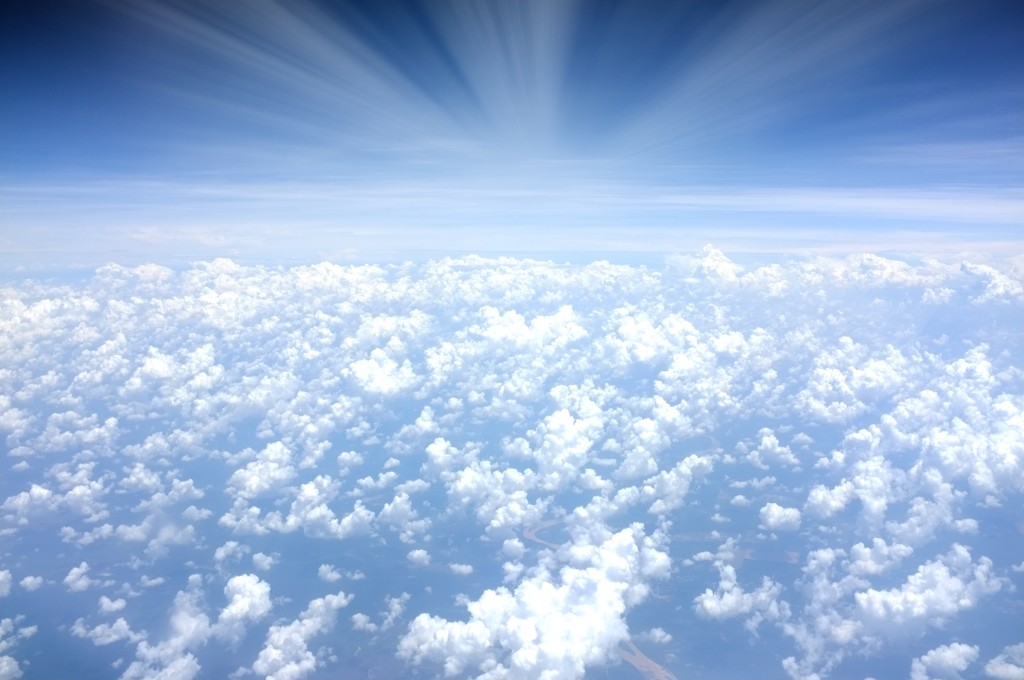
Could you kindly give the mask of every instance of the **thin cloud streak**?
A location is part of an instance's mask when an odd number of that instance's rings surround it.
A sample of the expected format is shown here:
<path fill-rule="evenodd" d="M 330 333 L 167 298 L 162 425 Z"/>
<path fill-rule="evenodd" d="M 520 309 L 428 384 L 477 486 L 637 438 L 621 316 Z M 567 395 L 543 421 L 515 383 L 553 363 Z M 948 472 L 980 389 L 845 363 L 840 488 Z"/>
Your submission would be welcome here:
<path fill-rule="evenodd" d="M 736 213 L 809 214 L 987 225 L 1010 225 L 1024 222 L 1024 190 L 962 187 L 900 189 L 824 187 L 663 187 L 644 185 L 564 182 L 544 187 L 514 181 L 475 184 L 470 181 L 358 183 L 346 178 L 335 183 L 328 180 L 318 183 L 192 183 L 157 181 L 132 181 L 8 187 L 4 210 L 12 214 L 41 215 L 55 208 L 54 203 L 87 203 L 95 209 L 118 211 L 140 210 L 155 215 L 200 209 L 258 209 L 298 210 L 296 216 L 325 209 L 386 214 L 425 209 L 468 214 L 524 213 L 555 217 L 574 213 L 583 218 L 592 217 L 589 211 L 620 211 L 626 213 L 697 211 Z"/>
<path fill-rule="evenodd" d="M 801 112 L 811 101 L 832 95 L 856 78 L 858 71 L 911 38 L 906 31 L 906 20 L 924 4 L 918 0 L 898 0 L 880 5 L 874 2 L 838 0 L 810 4 L 783 2 L 758 3 L 755 9 L 731 18 L 731 26 L 717 35 L 710 49 L 678 67 L 678 76 L 650 105 L 644 114 L 629 124 L 621 134 L 621 148 L 657 150 L 680 145 L 704 147 L 731 142 L 731 138 Z M 900 39 L 878 39 L 900 27 Z"/>
<path fill-rule="evenodd" d="M 343 138 L 351 142 L 367 134 L 404 137 L 447 128 L 452 124 L 441 109 L 361 36 L 309 3 L 296 2 L 285 6 L 266 0 L 258 0 L 244 5 L 222 4 L 215 7 L 183 3 L 130 2 L 125 9 L 173 41 L 164 47 L 163 59 L 180 71 L 175 82 L 184 97 L 193 99 L 204 109 L 221 101 L 225 111 L 232 111 L 242 120 L 250 117 L 259 123 L 277 123 L 286 129 L 296 125 L 329 139 Z M 202 59 L 190 64 L 181 57 L 189 50 L 214 60 L 213 67 Z"/>
<path fill-rule="evenodd" d="M 961 188 L 896 190 L 806 187 L 692 187 L 676 188 L 591 182 L 543 187 L 492 183 L 304 183 L 230 184 L 133 181 L 17 187 L 6 191 L 5 213 L 32 228 L 11 234 L 2 247 L 2 258 L 12 262 L 29 255 L 98 266 L 109 259 L 109 253 L 159 253 L 163 257 L 183 262 L 225 255 L 251 261 L 311 261 L 325 258 L 420 259 L 444 252 L 514 253 L 530 255 L 600 253 L 615 257 L 698 248 L 706 242 L 722 243 L 739 252 L 846 252 L 858 250 L 1019 252 L 1019 225 L 1024 222 L 1024 191 Z M 71 240 L 59 226 L 76 219 L 81 237 Z M 87 218 L 70 214 L 87 206 Z"/>

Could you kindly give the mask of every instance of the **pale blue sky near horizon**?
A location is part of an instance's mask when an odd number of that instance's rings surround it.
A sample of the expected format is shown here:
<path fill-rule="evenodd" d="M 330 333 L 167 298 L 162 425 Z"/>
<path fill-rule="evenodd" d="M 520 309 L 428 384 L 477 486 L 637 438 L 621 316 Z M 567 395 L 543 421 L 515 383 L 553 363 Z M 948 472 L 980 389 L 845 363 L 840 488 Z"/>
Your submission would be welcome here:
<path fill-rule="evenodd" d="M 172 264 L 223 256 L 261 263 L 419 258 L 449 253 L 544 255 L 569 258 L 692 251 L 710 241 L 731 252 L 893 251 L 938 253 L 1019 251 L 1024 235 L 1024 6 L 1010 0 L 861 2 L 343 2 L 14 2 L 4 4 L 0 53 L 0 262 L 5 270 L 150 261 Z"/>

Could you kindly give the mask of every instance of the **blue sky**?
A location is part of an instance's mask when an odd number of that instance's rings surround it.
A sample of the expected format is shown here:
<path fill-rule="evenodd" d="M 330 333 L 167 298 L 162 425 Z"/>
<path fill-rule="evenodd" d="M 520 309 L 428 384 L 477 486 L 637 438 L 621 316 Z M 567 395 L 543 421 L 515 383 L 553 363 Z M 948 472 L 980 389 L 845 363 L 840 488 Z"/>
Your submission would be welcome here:
<path fill-rule="evenodd" d="M 173 263 L 225 255 L 245 261 L 400 258 L 451 252 L 557 254 L 564 257 L 691 250 L 710 240 L 737 252 L 808 250 L 996 251 L 1020 245 L 1024 211 L 1024 7 L 1013 1 L 959 2 L 399 2 L 292 3 L 120 2 L 5 2 L 0 45 L 0 172 L 4 267 L 150 261 Z"/>

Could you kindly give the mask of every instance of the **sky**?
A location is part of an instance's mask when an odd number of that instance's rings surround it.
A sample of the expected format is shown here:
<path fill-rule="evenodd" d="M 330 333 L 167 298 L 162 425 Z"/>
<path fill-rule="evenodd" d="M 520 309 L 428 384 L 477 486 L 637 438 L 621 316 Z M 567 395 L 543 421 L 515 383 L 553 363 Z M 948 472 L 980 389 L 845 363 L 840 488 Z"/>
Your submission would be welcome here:
<path fill-rule="evenodd" d="M 606 679 L 1023 680 L 1024 602 L 1024 5 L 1019 0 L 535 1 L 206 2 L 193 0 L 0 1 L 0 680 L 58 677 L 135 680 Z"/>
<path fill-rule="evenodd" d="M 250 263 L 417 259 L 452 253 L 553 255 L 576 260 L 609 255 L 622 259 L 697 248 L 710 240 L 733 252 L 913 251 L 995 253 L 1019 246 L 1024 215 L 1024 7 L 1012 0 L 757 2 L 415 2 L 67 2 L 18 0 L 0 8 L 0 172 L 3 267 L 9 270 L 157 261 L 173 265 L 225 255 Z"/>

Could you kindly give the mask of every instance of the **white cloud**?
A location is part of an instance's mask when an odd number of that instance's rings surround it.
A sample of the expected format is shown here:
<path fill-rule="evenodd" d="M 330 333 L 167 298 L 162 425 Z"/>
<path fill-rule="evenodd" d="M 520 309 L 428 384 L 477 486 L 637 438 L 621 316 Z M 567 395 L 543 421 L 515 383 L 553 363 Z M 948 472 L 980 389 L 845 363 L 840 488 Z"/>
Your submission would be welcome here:
<path fill-rule="evenodd" d="M 393 500 L 383 506 L 377 516 L 378 522 L 396 528 L 400 530 L 399 537 L 404 543 L 410 543 L 414 541 L 416 536 L 424 533 L 430 528 L 432 521 L 428 518 L 420 519 L 408 493 L 404 491 L 397 491 Z"/>
<path fill-rule="evenodd" d="M 10 593 L 12 582 L 12 576 L 10 570 L 0 570 L 0 597 L 5 597 Z"/>
<path fill-rule="evenodd" d="M 342 578 L 342 574 L 332 566 L 327 564 L 321 564 L 318 569 L 318 576 L 321 580 L 329 583 L 338 581 Z"/>
<path fill-rule="evenodd" d="M 9 497 L 0 505 L 0 509 L 12 514 L 5 515 L 8 521 L 15 520 L 21 524 L 27 524 L 30 517 L 43 512 L 52 512 L 56 510 L 62 501 L 61 497 L 48 488 L 37 484 L 32 484 L 28 490 Z"/>
<path fill-rule="evenodd" d="M 910 680 L 931 680 L 929 678 L 956 679 L 977 659 L 980 647 L 957 643 L 937 647 L 912 661 Z"/>
<path fill-rule="evenodd" d="M 858 543 L 851 548 L 849 569 L 852 574 L 860 576 L 874 575 L 882 573 L 892 568 L 902 560 L 913 553 L 913 549 L 906 545 L 897 543 L 888 544 L 882 539 L 874 537 L 870 548 L 863 543 Z"/>
<path fill-rule="evenodd" d="M 99 582 L 88 577 L 89 565 L 84 560 L 76 567 L 71 568 L 64 579 L 64 583 L 70 591 L 75 592 L 83 591 Z"/>
<path fill-rule="evenodd" d="M 784 616 L 785 607 L 780 601 L 782 586 L 766 576 L 754 590 L 746 590 L 739 583 L 735 563 L 737 559 L 735 542 L 731 539 L 718 548 L 716 554 L 706 553 L 698 555 L 695 559 L 712 560 L 719 573 L 719 582 L 715 591 L 708 589 L 694 599 L 694 610 L 701 616 L 713 619 L 727 619 L 740 616 L 747 617 L 750 624 L 756 627 L 763 619 L 778 620 Z"/>
<path fill-rule="evenodd" d="M 941 625 L 960 610 L 974 607 L 982 597 L 998 592 L 1003 586 L 1003 580 L 994 574 L 991 561 L 984 556 L 975 562 L 966 547 L 956 543 L 950 551 L 936 560 L 924 563 L 899 587 L 886 590 L 868 589 L 855 595 L 858 608 L 867 620 L 880 627 L 905 626 L 909 624 Z"/>
<path fill-rule="evenodd" d="M 510 539 L 504 539 L 502 546 L 502 553 L 507 556 L 516 559 L 521 558 L 525 553 L 525 546 L 522 541 L 517 538 L 512 538 Z"/>
<path fill-rule="evenodd" d="M 789 466 L 799 465 L 799 461 L 788 446 L 783 446 L 771 428 L 762 428 L 758 433 L 759 440 L 756 447 L 750 450 L 746 458 L 758 468 L 766 469 L 773 463 L 779 463 Z"/>
<path fill-rule="evenodd" d="M 666 644 L 672 641 L 672 635 L 668 633 L 660 627 L 655 627 L 634 637 L 657 644 Z"/>
<path fill-rule="evenodd" d="M 1000 680 L 1024 680 L 1024 643 L 1006 646 L 997 656 L 991 659 L 985 664 L 984 671 L 986 676 Z"/>
<path fill-rule="evenodd" d="M 22 677 L 22 672 L 17 661 L 12 657 L 8 655 L 0 655 L 0 680 L 13 680 Z"/>
<path fill-rule="evenodd" d="M 642 496 L 647 500 L 653 500 L 648 511 L 653 514 L 666 514 L 679 507 L 683 502 L 694 479 L 698 479 L 711 472 L 714 464 L 712 458 L 708 456 L 690 455 L 670 470 L 661 472 L 656 475 L 645 480 L 641 488 Z"/>
<path fill-rule="evenodd" d="M 269 584 L 253 574 L 244 574 L 230 578 L 224 588 L 224 594 L 228 601 L 220 613 L 212 630 L 214 635 L 236 645 L 244 635 L 246 626 L 265 617 L 272 609 Z"/>
<path fill-rule="evenodd" d="M 613 656 L 619 643 L 629 638 L 624 613 L 647 596 L 646 579 L 668 575 L 668 559 L 651 537 L 645 536 L 637 525 L 614 534 L 604 533 L 595 544 L 587 536 L 577 536 L 567 554 L 570 564 L 543 563 L 513 591 L 503 588 L 485 591 L 478 599 L 467 603 L 468 621 L 451 621 L 424 613 L 416 617 L 399 643 L 399 656 L 419 665 L 427 660 L 442 662 L 446 675 L 541 677 L 582 678 L 587 666 L 603 664 Z"/>
<path fill-rule="evenodd" d="M 214 560 L 219 563 L 227 561 L 236 561 L 249 552 L 249 547 L 234 541 L 228 541 L 216 549 L 214 555 Z"/>
<path fill-rule="evenodd" d="M 528 468 L 524 471 L 514 468 L 500 469 L 490 461 L 474 461 L 451 476 L 447 487 L 454 507 L 473 507 L 478 520 L 486 521 L 488 531 L 496 533 L 537 523 L 541 520 L 547 506 L 547 501 L 530 502 L 528 492 L 537 486 L 538 478 L 535 472 Z"/>
<path fill-rule="evenodd" d="M 25 590 L 30 592 L 39 589 L 44 583 L 44 579 L 40 576 L 25 576 L 18 584 Z"/>
<path fill-rule="evenodd" d="M 415 373 L 409 360 L 403 358 L 400 364 L 384 348 L 375 348 L 370 353 L 369 357 L 355 361 L 350 365 L 348 370 L 358 385 L 368 392 L 386 395 L 393 395 L 409 389 L 417 384 L 419 379 Z"/>
<path fill-rule="evenodd" d="M 352 615 L 351 619 L 353 624 L 353 629 L 359 631 L 375 633 L 379 630 L 379 626 L 377 624 L 373 623 L 369 616 L 363 613 L 357 613 Z"/>
<path fill-rule="evenodd" d="M 14 680 L 23 676 L 21 666 L 15 658 L 7 654 L 15 648 L 21 640 L 30 638 L 38 632 L 38 626 L 20 626 L 24 617 L 17 617 L 0 619 L 0 680 Z"/>
<path fill-rule="evenodd" d="M 770 530 L 783 531 L 794 531 L 800 527 L 801 519 L 801 514 L 799 510 L 795 508 L 789 508 L 783 507 L 776 503 L 770 502 L 761 508 L 759 515 L 762 525 Z"/>
<path fill-rule="evenodd" d="M 268 444 L 256 457 L 244 467 L 235 471 L 228 482 L 229 487 L 237 497 L 248 499 L 258 497 L 276 489 L 294 479 L 297 473 L 293 465 L 292 452 L 280 441 Z"/>
<path fill-rule="evenodd" d="M 136 648 L 136 660 L 129 664 L 122 676 L 122 680 L 138 680 L 163 675 L 167 677 L 191 679 L 199 673 L 201 666 L 192 651 L 206 644 L 212 633 L 210 618 L 203 610 L 202 578 L 193 574 L 188 581 L 188 588 L 177 593 L 168 617 L 169 623 L 166 639 L 156 643 L 141 639 Z"/>
<path fill-rule="evenodd" d="M 104 613 L 113 613 L 124 609 L 127 603 L 125 599 L 121 598 L 114 600 L 104 595 L 99 598 L 99 603 L 100 611 Z"/>
<path fill-rule="evenodd" d="M 297 680 L 315 671 L 318 666 L 318 656 L 309 650 L 309 644 L 312 639 L 333 629 L 337 610 L 349 605 L 351 597 L 342 592 L 313 599 L 298 618 L 287 624 L 272 625 L 267 634 L 265 643 L 252 667 L 253 671 L 269 680 Z"/>
<path fill-rule="evenodd" d="M 318 475 L 312 481 L 299 485 L 286 517 L 276 510 L 262 517 L 260 507 L 247 505 L 241 497 L 237 499 L 231 509 L 220 518 L 219 523 L 237 533 L 265 534 L 271 531 L 290 533 L 300 529 L 309 537 L 342 539 L 354 535 L 368 533 L 371 529 L 376 516 L 358 500 L 349 514 L 339 519 L 329 505 L 338 495 L 339 483 L 328 475 Z"/>
<path fill-rule="evenodd" d="M 137 643 L 145 639 L 145 633 L 133 631 L 127 621 L 123 618 L 119 618 L 110 624 L 103 623 L 91 628 L 87 627 L 82 619 L 76 620 L 70 629 L 73 635 L 91 640 L 96 646 L 106 646 L 116 642 L 125 641 L 132 643 Z"/>
<path fill-rule="evenodd" d="M 361 558 L 369 540 L 410 555 L 406 569 L 435 558 L 434 577 L 463 584 L 492 577 L 504 580 L 472 602 L 464 621 L 424 618 L 407 632 L 448 631 L 455 637 L 406 647 L 407 660 L 450 662 L 467 674 L 552 668 L 571 678 L 580 668 L 528 635 L 558 636 L 557 621 L 537 629 L 538 593 L 562 599 L 598 621 L 589 658 L 604 658 L 652 574 L 668 570 L 668 556 L 638 576 L 628 559 L 600 561 L 616 551 L 580 528 L 617 526 L 640 513 L 665 533 L 740 531 L 755 516 L 764 532 L 692 560 L 714 563 L 692 606 L 719 632 L 777 624 L 793 678 L 826 677 L 851 653 L 889 653 L 892 627 L 913 630 L 952 620 L 1005 584 L 986 559 L 946 550 L 952 535 L 984 545 L 991 514 L 1014 506 L 1024 486 L 1023 404 L 1015 358 L 1022 264 L 906 262 L 872 256 L 808 258 L 753 268 L 711 249 L 661 270 L 599 263 L 582 266 L 479 257 L 387 266 L 246 267 L 224 260 L 167 273 L 105 268 L 84 285 L 18 281 L 6 286 L 0 323 L 17 342 L 4 346 L 0 424 L 7 449 L 18 459 L 0 506 L 0 536 L 36 537 L 40 523 L 60 518 L 56 563 L 72 591 L 95 587 L 100 554 L 124 551 L 148 599 L 170 611 L 164 639 L 142 638 L 130 584 L 100 599 L 100 614 L 124 612 L 125 622 L 96 624 L 93 598 L 67 598 L 82 635 L 136 644 L 126 677 L 196 675 L 210 645 L 225 649 L 270 614 L 269 586 L 251 574 L 228 578 L 249 554 L 242 535 L 281 552 L 252 554 L 252 569 L 289 571 L 306 538 L 331 540 L 329 560 Z M 429 535 L 433 528 L 463 521 L 491 555 L 470 564 Z M 383 609 L 353 616 L 354 627 L 401 626 L 405 603 L 390 597 Z M 179 554 L 207 575 L 176 595 L 165 559 Z M 941 677 L 940 652 L 961 649 L 948 644 L 917 659 L 918 672 Z M 297 673 L 331 656 L 307 646 L 295 656 Z M 772 559 L 796 563 L 800 537 L 813 541 L 802 568 L 775 568 Z M 571 590 L 570 583 L 609 592 L 599 604 Z M 357 575 L 326 564 L 317 574 L 332 580 Z M 530 537 L 528 531 L 556 518 L 563 526 Z M 996 671 L 1012 673 L 1013 655 L 1005 649 Z M 761 542 L 764 533 L 801 530 L 773 543 Z M 25 591 L 43 586 L 42 576 L 21 579 Z M 357 561 L 370 587 L 380 576 Z M 182 470 L 209 470 L 189 481 Z M 274 585 L 278 603 L 292 595 Z M 714 487 L 694 492 L 703 477 Z"/>
<path fill-rule="evenodd" d="M 805 506 L 805 510 L 816 516 L 823 518 L 829 518 L 842 511 L 854 496 L 855 492 L 855 487 L 849 480 L 844 480 L 834 488 L 829 488 L 823 485 L 816 485 L 809 493 Z"/>
<path fill-rule="evenodd" d="M 412 565 L 421 566 L 426 566 L 430 564 L 431 558 L 429 552 L 423 549 L 414 549 L 407 554 L 407 558 Z"/>
<path fill-rule="evenodd" d="M 344 471 L 348 471 L 349 468 L 355 467 L 363 464 L 364 460 L 362 455 L 355 451 L 346 451 L 339 454 L 337 458 L 337 462 L 340 470 Z"/>
<path fill-rule="evenodd" d="M 583 465 L 588 462 L 591 448 L 603 429 L 600 407 L 587 397 L 583 397 L 576 405 L 575 414 L 565 407 L 547 416 L 532 435 L 540 439 L 540 446 L 532 453 L 537 463 L 540 476 L 539 485 L 546 490 L 552 491 L 563 487 L 577 478 Z"/>
<path fill-rule="evenodd" d="M 382 620 L 380 626 L 380 630 L 385 631 L 393 627 L 403 616 L 406 607 L 411 597 L 408 593 L 403 593 L 396 597 L 390 597 L 386 599 L 387 607 L 386 611 L 382 613 Z"/>
<path fill-rule="evenodd" d="M 186 520 L 192 522 L 196 522 L 207 519 L 213 514 L 211 510 L 205 508 L 201 509 L 193 505 L 189 505 L 182 513 L 182 517 Z"/>

